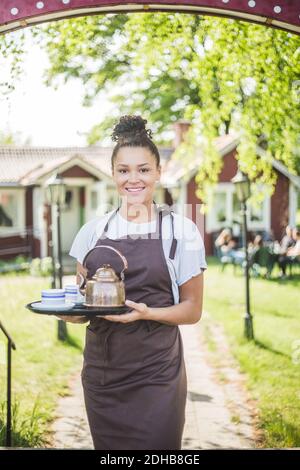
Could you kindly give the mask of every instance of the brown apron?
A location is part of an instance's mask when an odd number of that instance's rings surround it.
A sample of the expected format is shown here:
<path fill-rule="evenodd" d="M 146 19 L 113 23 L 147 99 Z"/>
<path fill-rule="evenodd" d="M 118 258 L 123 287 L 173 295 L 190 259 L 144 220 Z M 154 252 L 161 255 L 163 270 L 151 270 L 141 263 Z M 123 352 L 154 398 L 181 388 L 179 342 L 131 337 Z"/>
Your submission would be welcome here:
<path fill-rule="evenodd" d="M 82 381 L 87 415 L 95 449 L 104 450 L 147 450 L 180 449 L 185 420 L 185 411 L 187 391 L 187 379 L 184 359 L 182 338 L 178 325 L 168 325 L 152 320 L 139 320 L 128 323 L 114 322 L 97 317 L 92 319 L 87 327 L 82 374 Z M 119 250 L 128 259 L 128 268 L 125 272 L 126 299 L 145 303 L 151 307 L 166 307 L 174 304 L 171 280 L 162 246 L 162 222 L 163 212 L 158 209 L 155 237 L 150 233 L 134 239 L 126 236 L 115 240 L 106 237 L 109 222 L 116 212 L 111 215 L 96 245 L 108 245 Z M 123 267 L 121 259 L 109 249 L 89 251 L 83 262 L 88 271 L 89 279 L 100 265 L 108 262 L 119 274 Z M 169 257 L 174 258 L 176 247 L 172 214 L 173 241 Z"/>

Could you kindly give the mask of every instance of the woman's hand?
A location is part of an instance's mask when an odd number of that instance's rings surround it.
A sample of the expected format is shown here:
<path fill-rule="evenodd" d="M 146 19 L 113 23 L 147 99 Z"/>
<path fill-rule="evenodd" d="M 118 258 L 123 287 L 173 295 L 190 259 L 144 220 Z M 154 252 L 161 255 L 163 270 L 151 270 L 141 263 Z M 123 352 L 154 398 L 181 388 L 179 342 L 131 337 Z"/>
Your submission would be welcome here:
<path fill-rule="evenodd" d="M 105 315 L 101 316 L 101 317 L 110 321 L 116 322 L 127 323 L 143 319 L 147 319 L 148 314 L 149 312 L 149 308 L 146 304 L 142 303 L 137 303 L 126 299 L 125 304 L 130 308 L 134 309 L 127 313 L 119 315 Z"/>
<path fill-rule="evenodd" d="M 80 324 L 85 323 L 89 321 L 89 318 L 86 316 L 80 316 L 62 315 L 56 315 L 57 318 L 66 322 L 76 323 Z"/>

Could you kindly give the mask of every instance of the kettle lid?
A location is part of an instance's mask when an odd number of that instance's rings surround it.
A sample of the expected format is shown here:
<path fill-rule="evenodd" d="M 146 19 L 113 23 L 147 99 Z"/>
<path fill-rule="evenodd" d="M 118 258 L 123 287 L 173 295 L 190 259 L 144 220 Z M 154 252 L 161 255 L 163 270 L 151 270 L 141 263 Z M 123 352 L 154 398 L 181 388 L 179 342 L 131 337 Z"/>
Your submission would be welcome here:
<path fill-rule="evenodd" d="M 104 264 L 99 268 L 97 269 L 93 277 L 96 281 L 108 282 L 112 282 L 119 281 L 119 279 L 114 269 L 108 264 Z"/>

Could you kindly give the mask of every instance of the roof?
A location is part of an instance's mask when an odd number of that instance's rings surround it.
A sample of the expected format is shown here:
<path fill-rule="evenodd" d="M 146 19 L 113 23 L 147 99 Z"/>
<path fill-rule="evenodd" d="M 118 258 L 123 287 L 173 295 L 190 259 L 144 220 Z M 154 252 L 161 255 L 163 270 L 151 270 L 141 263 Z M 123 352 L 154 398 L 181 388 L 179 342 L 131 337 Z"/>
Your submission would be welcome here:
<path fill-rule="evenodd" d="M 202 163 L 204 157 L 200 149 L 198 149 L 192 161 L 185 165 L 178 159 L 171 159 L 167 161 L 161 179 L 161 184 L 165 187 L 169 187 L 176 186 L 179 180 L 183 178 L 190 179 Z M 237 147 L 239 140 L 239 135 L 236 133 L 232 133 L 216 137 L 215 141 L 216 147 L 222 157 L 226 155 Z M 296 188 L 300 189 L 300 177 L 290 172 L 288 168 L 281 162 L 273 158 L 272 163 L 273 168 L 274 168 L 290 180 Z M 262 158 L 264 158 L 265 152 L 261 147 L 257 147 L 257 154 Z"/>
<path fill-rule="evenodd" d="M 177 181 L 185 177 L 189 179 L 201 164 L 204 158 L 203 154 L 200 149 L 196 149 L 194 158 L 189 162 L 187 164 L 183 164 L 181 160 L 173 158 L 167 161 L 162 175 L 161 182 L 162 186 L 170 187 L 176 185 Z M 227 135 L 218 136 L 215 140 L 215 144 L 218 151 L 220 152 L 221 156 L 227 155 L 231 151 L 237 146 L 239 141 L 237 133 L 225 134 Z"/>
<path fill-rule="evenodd" d="M 26 185 L 33 184 L 37 179 L 74 159 L 78 159 L 108 176 L 111 176 L 110 164 L 113 147 L 102 147 L 98 146 L 82 147 L 39 147 L 25 146 L 19 147 L 11 145 L 0 145 L 0 184 L 5 185 Z M 173 151 L 171 148 L 158 148 L 162 159 L 162 165 L 170 157 Z"/>
<path fill-rule="evenodd" d="M 41 178 L 49 173 L 53 172 L 60 167 L 68 163 L 81 164 L 97 176 L 101 173 L 111 178 L 111 156 L 114 147 L 102 147 L 98 146 L 82 147 L 41 147 L 25 146 L 19 147 L 11 145 L 0 145 L 0 185 L 5 186 L 24 186 L 36 183 Z M 165 187 L 170 187 L 176 185 L 178 181 L 184 178 L 190 178 L 201 164 L 204 157 L 200 150 L 196 150 L 195 156 L 188 164 L 184 164 L 181 160 L 171 158 L 174 149 L 166 147 L 162 148 L 158 148 L 161 158 L 162 172 L 161 185 Z M 217 137 L 215 142 L 217 149 L 223 157 L 236 148 L 239 142 L 239 136 L 235 132 Z M 281 162 L 273 159 L 272 163 L 273 167 L 290 179 L 295 186 L 300 189 L 300 177 L 292 174 Z M 258 154 L 263 157 L 264 150 L 258 147 Z"/>

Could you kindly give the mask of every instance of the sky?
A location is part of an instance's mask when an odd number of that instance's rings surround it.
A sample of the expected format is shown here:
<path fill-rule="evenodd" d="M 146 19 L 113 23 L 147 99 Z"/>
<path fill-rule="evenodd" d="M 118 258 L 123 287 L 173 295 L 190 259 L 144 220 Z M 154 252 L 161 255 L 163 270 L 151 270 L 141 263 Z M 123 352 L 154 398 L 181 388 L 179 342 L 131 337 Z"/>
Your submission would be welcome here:
<path fill-rule="evenodd" d="M 18 133 L 22 143 L 29 137 L 31 145 L 40 146 L 86 146 L 86 138 L 84 134 L 94 125 L 100 122 L 104 116 L 109 110 L 111 105 L 108 100 L 102 97 L 95 102 L 92 107 L 87 108 L 82 106 L 83 87 L 79 81 L 74 80 L 69 83 L 61 85 L 57 91 L 43 84 L 43 73 L 48 64 L 47 54 L 37 46 L 30 44 L 30 51 L 26 56 L 21 78 L 16 84 L 16 88 L 6 99 L 0 95 L 0 132 L 10 131 L 14 134 Z M 8 76 L 7 60 L 0 58 L 0 82 Z M 109 140 L 102 145 L 112 145 Z"/>

